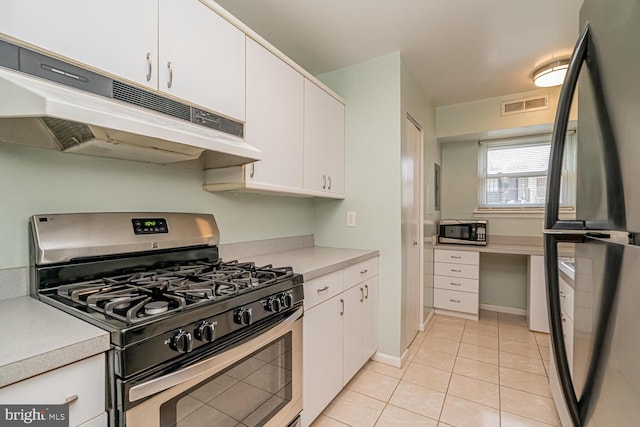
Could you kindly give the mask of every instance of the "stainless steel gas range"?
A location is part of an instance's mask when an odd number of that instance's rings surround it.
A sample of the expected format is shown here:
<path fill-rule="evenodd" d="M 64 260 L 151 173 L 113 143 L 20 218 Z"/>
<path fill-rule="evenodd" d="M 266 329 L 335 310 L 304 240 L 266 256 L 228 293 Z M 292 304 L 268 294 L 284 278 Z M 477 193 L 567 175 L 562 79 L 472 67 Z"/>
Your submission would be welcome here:
<path fill-rule="evenodd" d="M 299 414 L 302 409 L 302 313 L 303 295 L 302 276 L 285 267 L 257 266 L 252 263 L 222 262 L 218 254 L 219 232 L 213 215 L 178 213 L 94 213 L 37 215 L 30 218 L 32 296 L 110 332 L 112 348 L 108 353 L 106 407 L 110 414 L 110 424 L 115 427 L 216 425 L 223 426 L 293 426 L 299 424 Z"/>

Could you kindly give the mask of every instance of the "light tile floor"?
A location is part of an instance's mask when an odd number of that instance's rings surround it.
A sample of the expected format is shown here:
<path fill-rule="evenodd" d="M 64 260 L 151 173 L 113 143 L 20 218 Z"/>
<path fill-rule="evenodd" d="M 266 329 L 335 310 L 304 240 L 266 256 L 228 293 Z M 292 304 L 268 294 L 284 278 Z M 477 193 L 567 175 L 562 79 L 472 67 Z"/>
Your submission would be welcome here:
<path fill-rule="evenodd" d="M 409 348 L 409 356 L 402 369 L 371 361 L 354 377 L 312 425 L 312 427 L 369 426 L 477 426 L 518 427 L 560 425 L 548 384 L 549 352 L 549 334 L 535 333 L 528 330 L 525 317 L 492 312 L 481 311 L 479 322 L 438 315 L 430 322 L 426 332 L 418 334 Z"/>

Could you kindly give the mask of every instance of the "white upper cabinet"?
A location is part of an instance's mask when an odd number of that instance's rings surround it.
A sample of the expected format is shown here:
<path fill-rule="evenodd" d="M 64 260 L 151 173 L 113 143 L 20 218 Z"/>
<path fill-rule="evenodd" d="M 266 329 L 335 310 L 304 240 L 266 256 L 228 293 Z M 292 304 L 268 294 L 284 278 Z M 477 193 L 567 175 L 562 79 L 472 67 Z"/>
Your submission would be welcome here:
<path fill-rule="evenodd" d="M 245 34 L 197 0 L 159 0 L 159 33 L 158 89 L 242 121 L 245 117 L 244 105 L 245 91 Z"/>
<path fill-rule="evenodd" d="M 339 197 L 344 196 L 344 150 L 345 112 L 344 105 L 312 82 L 305 79 L 304 138 L 304 188 L 313 192 L 326 193 L 326 197 L 333 195 Z"/>
<path fill-rule="evenodd" d="M 197 0 L 139 0 L 134 2 L 122 0 L 103 1 L 77 0 L 60 0 L 49 2 L 33 0 L 5 0 L 0 17 L 0 33 L 60 56 L 91 67 L 130 82 L 167 93 L 210 110 L 244 121 L 244 33 Z"/>
<path fill-rule="evenodd" d="M 247 114 L 246 141 L 261 150 L 263 157 L 261 161 L 245 167 L 245 179 L 254 185 L 261 185 L 299 189 L 303 189 L 303 97 L 304 79 L 301 74 L 263 47 L 248 37 L 246 51 L 247 70 L 246 77 L 247 96 L 246 101 Z"/>
<path fill-rule="evenodd" d="M 142 0 L 136 1 L 118 0 L 104 1 L 70 0 L 42 1 L 35 0 L 4 0 L 1 7 L 0 20 L 0 32 L 21 41 L 49 51 L 53 53 L 113 74 L 139 84 L 155 88 L 157 84 L 157 43 L 158 7 L 157 0 Z"/>

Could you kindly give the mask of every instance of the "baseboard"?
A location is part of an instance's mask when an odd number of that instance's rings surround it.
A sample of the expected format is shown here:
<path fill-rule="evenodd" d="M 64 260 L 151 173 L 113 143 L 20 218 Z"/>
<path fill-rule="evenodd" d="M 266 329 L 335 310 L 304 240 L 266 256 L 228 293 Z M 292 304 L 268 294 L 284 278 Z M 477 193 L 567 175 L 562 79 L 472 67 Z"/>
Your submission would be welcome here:
<path fill-rule="evenodd" d="M 435 314 L 435 310 L 432 310 L 429 314 L 428 316 L 422 324 L 420 325 L 419 330 L 421 332 L 423 332 L 427 330 L 428 328 L 428 326 L 434 318 Z"/>
<path fill-rule="evenodd" d="M 401 368 L 403 364 L 408 358 L 408 349 L 405 350 L 401 357 L 392 356 L 384 353 L 376 352 L 371 358 L 371 360 L 399 368 Z"/>
<path fill-rule="evenodd" d="M 486 304 L 480 304 L 480 309 L 490 311 L 508 314 L 527 316 L 527 312 L 525 309 L 521 309 L 509 307 L 492 305 Z"/>

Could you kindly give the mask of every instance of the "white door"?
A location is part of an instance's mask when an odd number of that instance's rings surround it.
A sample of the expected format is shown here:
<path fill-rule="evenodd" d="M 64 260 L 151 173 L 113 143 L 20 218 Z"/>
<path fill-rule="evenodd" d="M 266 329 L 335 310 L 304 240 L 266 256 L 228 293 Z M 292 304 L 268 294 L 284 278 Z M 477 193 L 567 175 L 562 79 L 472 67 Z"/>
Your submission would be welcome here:
<path fill-rule="evenodd" d="M 298 189 L 303 189 L 303 100 L 304 80 L 303 76 L 266 49 L 251 39 L 247 38 L 246 107 L 247 124 L 246 129 L 246 141 L 262 151 L 263 159 L 245 168 L 247 181 L 259 184 Z"/>
<path fill-rule="evenodd" d="M 3 0 L 0 16 L 0 32 L 16 39 L 94 68 L 155 89 L 157 84 L 157 0 L 132 1 L 126 0 L 96 1 L 74 0 L 41 1 L 36 0 Z"/>
<path fill-rule="evenodd" d="M 160 0 L 159 5 L 159 74 L 158 89 L 175 96 L 196 103 L 203 107 L 239 120 L 245 121 L 245 34 L 197 0 Z"/>
<path fill-rule="evenodd" d="M 406 293 L 404 312 L 405 317 L 404 321 L 405 325 L 404 344 L 408 347 L 420 328 L 420 317 L 422 277 L 422 223 L 422 132 L 415 121 L 408 116 L 405 120 L 405 140 L 402 145 L 402 201 L 403 283 Z"/>

